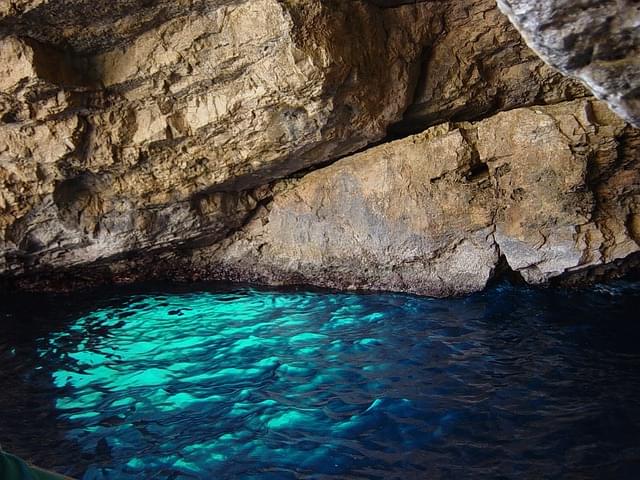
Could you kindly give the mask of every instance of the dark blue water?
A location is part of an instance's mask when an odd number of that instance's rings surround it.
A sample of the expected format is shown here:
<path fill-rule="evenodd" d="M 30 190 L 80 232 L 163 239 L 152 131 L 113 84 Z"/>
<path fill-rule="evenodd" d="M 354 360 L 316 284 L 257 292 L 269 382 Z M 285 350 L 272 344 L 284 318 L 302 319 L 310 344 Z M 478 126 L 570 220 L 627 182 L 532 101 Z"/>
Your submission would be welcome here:
<path fill-rule="evenodd" d="M 622 283 L 581 291 L 551 291 L 501 285 L 486 292 L 461 299 L 439 300 L 391 294 L 364 295 L 305 291 L 279 292 L 236 287 L 197 286 L 188 291 L 168 287 L 59 296 L 15 296 L 4 299 L 0 319 L 0 445 L 43 466 L 85 479 L 278 479 L 499 478 L 640 479 L 640 284 Z"/>

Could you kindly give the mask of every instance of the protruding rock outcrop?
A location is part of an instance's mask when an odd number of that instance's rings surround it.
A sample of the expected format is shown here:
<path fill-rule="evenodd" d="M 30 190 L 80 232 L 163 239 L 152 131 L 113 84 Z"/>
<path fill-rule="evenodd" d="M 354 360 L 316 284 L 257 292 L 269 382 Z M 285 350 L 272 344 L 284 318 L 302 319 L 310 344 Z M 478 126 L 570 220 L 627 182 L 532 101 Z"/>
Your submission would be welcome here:
<path fill-rule="evenodd" d="M 636 0 L 605 0 L 577 2 L 573 0 L 497 0 L 498 5 L 516 26 L 531 47 L 549 63 L 564 73 L 581 79 L 597 97 L 607 102 L 617 113 L 640 128 L 640 6 Z"/>
<path fill-rule="evenodd" d="M 567 272 L 620 259 L 640 250 L 636 226 L 640 218 L 640 132 L 628 127 L 601 102 L 582 100 L 555 106 L 518 109 L 476 123 L 446 124 L 407 138 L 367 150 L 279 187 L 273 201 L 248 225 L 223 244 L 194 257 L 197 262 L 214 264 L 214 276 L 249 279 L 272 284 L 303 283 L 329 287 L 398 290 L 433 295 L 457 294 L 482 289 L 498 267 L 500 256 L 529 283 L 542 283 Z"/>

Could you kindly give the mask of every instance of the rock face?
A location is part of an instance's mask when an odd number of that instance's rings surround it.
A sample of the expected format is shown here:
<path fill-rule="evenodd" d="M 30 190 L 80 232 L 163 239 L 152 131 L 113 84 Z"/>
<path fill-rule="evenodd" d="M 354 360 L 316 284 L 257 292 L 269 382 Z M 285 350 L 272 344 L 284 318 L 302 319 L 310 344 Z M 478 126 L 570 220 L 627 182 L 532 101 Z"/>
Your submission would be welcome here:
<path fill-rule="evenodd" d="M 10 34 L 0 41 L 2 65 L 10 66 L 2 77 L 0 141 L 0 249 L 4 254 L 2 269 L 20 272 L 39 264 L 46 268 L 84 263 L 125 252 L 206 238 L 210 242 L 224 237 L 257 201 L 240 192 L 308 166 L 349 153 L 383 137 L 390 122 L 399 120 L 410 99 L 411 90 L 418 72 L 415 60 L 428 38 L 432 13 L 426 4 L 382 11 L 364 2 L 322 2 L 318 0 L 284 3 L 273 0 L 255 0 L 243 2 L 213 2 L 144 31 L 125 45 L 88 54 L 83 50 L 107 44 L 92 41 L 88 31 L 61 29 L 67 24 L 52 6 L 24 7 L 11 27 L 18 33 L 33 31 L 32 19 L 50 18 L 61 26 L 39 33 L 39 40 L 59 41 L 59 35 L 71 35 L 70 43 L 81 52 L 61 50 Z M 136 29 L 126 24 L 116 31 L 128 39 Z M 88 8 L 85 2 L 70 2 L 73 11 L 81 12 Z M 119 26 L 118 11 L 100 14 Z M 99 34 L 105 27 L 99 23 L 92 28 Z M 136 26 L 140 19 L 125 17 Z"/>
<path fill-rule="evenodd" d="M 288 182 L 256 218 L 222 245 L 201 254 L 202 263 L 219 263 L 213 269 L 233 278 L 247 278 L 272 284 L 303 283 L 329 287 L 396 290 L 440 296 L 483 289 L 497 268 L 501 256 L 530 283 L 542 283 L 572 270 L 621 259 L 639 250 L 640 194 L 640 134 L 629 128 L 601 103 L 585 99 L 555 106 L 512 110 L 477 123 L 445 124 L 405 139 L 376 147 L 314 172 L 297 181 Z"/>
<path fill-rule="evenodd" d="M 581 83 L 557 73 L 534 54 L 492 0 L 405 1 L 401 0 L 128 0 L 108 3 L 83 0 L 13 0 L 0 4 L 0 277 L 28 286 L 46 278 L 117 280 L 164 278 L 218 278 L 279 284 L 301 283 L 342 288 L 388 289 L 443 296 L 481 289 L 506 262 L 528 282 L 539 283 L 573 272 L 622 260 L 637 252 L 640 227 L 638 212 L 638 133 L 593 99 Z M 406 137 L 390 143 L 386 135 Z"/>
<path fill-rule="evenodd" d="M 520 35 L 505 16 L 497 8 L 494 0 L 471 0 L 462 2 L 450 2 L 443 16 L 442 32 L 425 53 L 422 68 L 422 76 L 413 102 L 400 123 L 393 128 L 400 133 L 422 131 L 424 127 L 450 120 L 473 120 L 500 111 L 531 105 L 556 103 L 589 95 L 588 90 L 579 82 L 563 76 L 547 65 L 525 45 Z"/>
<path fill-rule="evenodd" d="M 571 0 L 497 0 L 498 5 L 518 28 L 528 43 L 548 62 L 564 73 L 580 78 L 593 92 L 596 96 L 606 101 L 619 114 L 635 125 L 640 127 L 640 5 L 634 0 L 575 1 Z"/>

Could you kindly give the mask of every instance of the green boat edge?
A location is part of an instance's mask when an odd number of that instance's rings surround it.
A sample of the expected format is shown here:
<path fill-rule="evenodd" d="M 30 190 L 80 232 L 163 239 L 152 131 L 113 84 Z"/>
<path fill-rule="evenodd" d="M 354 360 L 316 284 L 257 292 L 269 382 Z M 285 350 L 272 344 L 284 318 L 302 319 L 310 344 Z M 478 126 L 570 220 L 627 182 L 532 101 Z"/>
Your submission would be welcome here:
<path fill-rule="evenodd" d="M 38 467 L 31 465 L 20 458 L 0 450 L 0 479 L 5 480 L 74 480 L 70 477 L 66 476 L 42 469 Z"/>

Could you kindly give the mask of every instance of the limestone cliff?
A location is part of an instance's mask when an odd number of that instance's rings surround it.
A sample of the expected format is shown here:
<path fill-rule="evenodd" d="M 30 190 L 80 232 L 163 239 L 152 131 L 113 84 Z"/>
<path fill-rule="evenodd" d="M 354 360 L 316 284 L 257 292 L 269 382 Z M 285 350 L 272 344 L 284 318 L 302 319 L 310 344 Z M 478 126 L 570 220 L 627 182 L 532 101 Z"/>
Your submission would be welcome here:
<path fill-rule="evenodd" d="M 505 262 L 528 282 L 539 283 L 574 272 L 627 259 L 637 251 L 640 232 L 639 133 L 590 97 L 586 86 L 553 70 L 534 54 L 492 0 L 451 0 L 443 2 L 304 0 L 91 1 L 85 0 L 0 0 L 0 272 L 6 280 L 25 287 L 51 284 L 57 277 L 74 286 L 97 281 L 139 280 L 153 277 L 190 279 L 215 278 L 281 284 L 302 283 L 343 288 L 387 289 L 441 295 L 480 290 Z"/>

